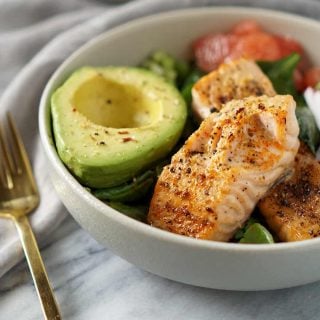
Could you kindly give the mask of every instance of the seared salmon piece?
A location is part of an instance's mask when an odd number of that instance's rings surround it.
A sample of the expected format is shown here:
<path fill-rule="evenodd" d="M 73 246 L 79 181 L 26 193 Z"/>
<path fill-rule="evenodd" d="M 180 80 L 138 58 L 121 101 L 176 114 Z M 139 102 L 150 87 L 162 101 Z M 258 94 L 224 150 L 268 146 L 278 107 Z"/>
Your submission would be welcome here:
<path fill-rule="evenodd" d="M 273 184 L 285 175 L 292 164 L 299 146 L 298 134 L 299 130 L 295 114 L 295 103 L 292 97 L 279 95 L 274 97 L 249 97 L 242 100 L 232 100 L 225 105 L 219 113 L 213 113 L 203 121 L 199 129 L 191 135 L 184 145 L 172 158 L 171 164 L 165 167 L 157 182 L 151 202 L 148 215 L 148 222 L 156 227 L 179 234 L 197 238 L 221 241 L 227 241 L 231 239 L 237 229 L 243 225 L 250 215 L 256 204 L 265 194 Z"/>
<path fill-rule="evenodd" d="M 192 90 L 193 104 L 192 106 L 195 116 L 200 122 L 209 116 L 212 112 L 220 110 L 225 103 L 234 99 L 242 99 L 251 96 L 259 96 L 263 95 L 272 96 L 277 95 L 268 77 L 265 75 L 254 61 L 248 60 L 242 58 L 220 65 L 218 69 L 215 70 L 203 77 L 193 86 Z"/>
<path fill-rule="evenodd" d="M 302 143 L 294 162 L 293 171 L 292 175 L 280 184 L 274 186 L 260 202 L 258 206 L 267 223 L 272 231 L 278 236 L 281 241 L 295 241 L 308 239 L 320 236 L 320 165 L 307 146 Z"/>

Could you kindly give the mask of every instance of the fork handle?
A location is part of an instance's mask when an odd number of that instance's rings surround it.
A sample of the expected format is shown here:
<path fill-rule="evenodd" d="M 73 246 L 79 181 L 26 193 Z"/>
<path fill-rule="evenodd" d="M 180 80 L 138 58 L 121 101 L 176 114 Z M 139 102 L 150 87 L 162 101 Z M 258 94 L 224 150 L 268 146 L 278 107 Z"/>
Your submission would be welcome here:
<path fill-rule="evenodd" d="M 21 216 L 14 219 L 16 226 L 18 230 L 25 254 L 32 276 L 38 296 L 40 300 L 45 319 L 50 320 L 60 320 L 61 316 L 51 287 L 48 278 L 43 261 L 42 260 L 36 240 L 29 222 L 27 216 Z"/>

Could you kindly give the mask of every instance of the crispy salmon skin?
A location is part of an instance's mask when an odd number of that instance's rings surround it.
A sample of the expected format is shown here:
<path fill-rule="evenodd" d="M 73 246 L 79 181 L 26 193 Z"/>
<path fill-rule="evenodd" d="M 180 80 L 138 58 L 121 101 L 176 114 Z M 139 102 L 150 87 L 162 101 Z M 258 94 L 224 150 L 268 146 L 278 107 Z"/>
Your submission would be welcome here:
<path fill-rule="evenodd" d="M 281 183 L 273 187 L 260 202 L 258 206 L 268 225 L 273 232 L 278 236 L 280 240 L 285 242 L 309 239 L 320 236 L 320 165 L 306 145 L 305 146 L 302 142 L 294 162 L 293 173 L 290 177 Z"/>
<path fill-rule="evenodd" d="M 157 182 L 151 202 L 148 215 L 148 222 L 154 226 L 172 232 L 197 238 L 221 241 L 228 241 L 239 227 L 246 221 L 257 203 L 274 183 L 285 174 L 292 163 L 299 146 L 298 134 L 299 130 L 295 114 L 295 103 L 292 97 L 279 95 L 274 97 L 249 97 L 242 100 L 232 100 L 225 105 L 219 113 L 214 113 L 204 120 L 198 130 L 189 137 L 185 144 L 172 158 L 171 164 L 165 167 Z"/>
<path fill-rule="evenodd" d="M 263 95 L 272 96 L 276 95 L 276 93 L 271 82 L 265 74 L 261 70 L 257 64 L 253 61 L 242 58 L 222 64 L 215 70 L 203 77 L 193 86 L 192 91 L 193 103 L 192 107 L 196 118 L 201 121 L 209 116 L 213 111 L 217 111 L 221 109 L 225 103 L 234 99 L 242 99 L 251 96 L 259 96 Z"/>

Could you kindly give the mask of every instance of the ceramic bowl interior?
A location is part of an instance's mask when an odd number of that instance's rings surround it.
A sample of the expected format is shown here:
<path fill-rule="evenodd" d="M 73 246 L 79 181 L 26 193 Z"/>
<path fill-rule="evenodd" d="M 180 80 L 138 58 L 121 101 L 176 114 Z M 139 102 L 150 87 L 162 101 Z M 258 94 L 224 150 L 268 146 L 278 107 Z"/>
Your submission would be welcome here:
<path fill-rule="evenodd" d="M 62 201 L 78 223 L 100 242 L 120 256 L 132 263 L 152 273 L 178 281 L 204 287 L 234 290 L 257 290 L 289 287 L 320 280 L 320 239 L 316 239 L 292 243 L 281 243 L 269 245 L 245 245 L 192 239 L 157 229 L 132 219 L 116 211 L 94 197 L 81 186 L 67 170 L 57 155 L 51 132 L 50 97 L 52 93 L 73 71 L 82 66 L 137 65 L 152 51 L 162 49 L 180 58 L 188 58 L 190 54 L 190 43 L 199 36 L 211 32 L 226 31 L 237 22 L 246 19 L 255 19 L 268 31 L 293 37 L 302 43 L 314 64 L 320 65 L 320 24 L 315 21 L 292 15 L 260 9 L 228 7 L 212 7 L 169 12 L 136 20 L 109 31 L 97 37 L 78 50 L 59 67 L 46 86 L 41 100 L 39 117 L 40 133 L 44 149 L 47 156 L 53 183 Z"/>

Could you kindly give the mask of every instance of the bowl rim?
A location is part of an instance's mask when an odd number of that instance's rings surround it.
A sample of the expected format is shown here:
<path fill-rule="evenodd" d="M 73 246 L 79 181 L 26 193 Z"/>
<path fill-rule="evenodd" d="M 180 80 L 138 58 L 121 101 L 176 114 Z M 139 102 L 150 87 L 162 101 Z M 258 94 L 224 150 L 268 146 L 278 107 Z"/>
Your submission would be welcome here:
<path fill-rule="evenodd" d="M 182 16 L 200 16 L 209 11 L 213 14 L 226 14 L 230 15 L 251 13 L 270 18 L 283 19 L 305 24 L 320 31 L 320 22 L 311 18 L 300 16 L 296 14 L 275 10 L 260 8 L 233 6 L 211 6 L 207 7 L 202 7 L 178 9 L 152 14 L 131 20 L 125 23 L 107 30 L 98 35 L 77 49 L 57 68 L 48 81 L 41 95 L 38 118 L 40 135 L 42 146 L 47 156 L 59 175 L 64 179 L 71 189 L 81 197 L 86 202 L 108 218 L 132 230 L 155 240 L 171 243 L 200 250 L 229 251 L 256 253 L 262 253 L 266 251 L 280 252 L 297 251 L 317 246 L 320 246 L 320 238 L 317 238 L 292 242 L 283 242 L 271 244 L 245 244 L 196 239 L 162 230 L 136 220 L 110 207 L 95 197 L 81 185 L 65 166 L 60 159 L 53 144 L 50 139 L 50 134 L 51 128 L 47 126 L 48 121 L 47 117 L 50 117 L 50 110 L 48 100 L 50 97 L 51 87 L 62 72 L 70 63 L 90 47 L 109 37 L 113 37 L 129 30 L 133 27 L 156 22 L 160 20 L 178 18 Z"/>

